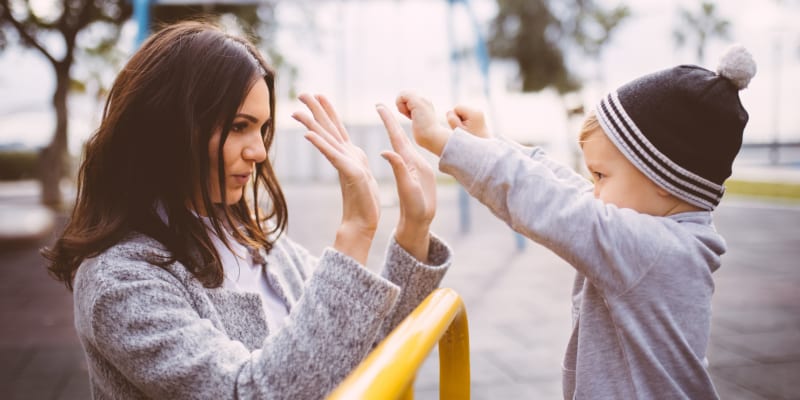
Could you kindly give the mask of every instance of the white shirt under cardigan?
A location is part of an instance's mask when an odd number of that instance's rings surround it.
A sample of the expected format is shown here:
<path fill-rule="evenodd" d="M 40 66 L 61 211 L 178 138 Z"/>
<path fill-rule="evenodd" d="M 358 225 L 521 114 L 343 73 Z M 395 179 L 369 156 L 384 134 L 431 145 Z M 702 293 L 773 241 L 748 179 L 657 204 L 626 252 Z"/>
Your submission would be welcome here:
<path fill-rule="evenodd" d="M 720 266 L 720 257 L 726 250 L 725 242 L 714 228 L 710 212 L 687 212 L 664 217 L 656 217 L 606 204 L 594 198 L 590 182 L 570 169 L 548 159 L 540 148 L 526 148 L 496 139 L 479 139 L 457 128 L 444 148 L 439 165 L 442 171 L 455 177 L 470 193 L 515 230 L 552 250 L 576 269 L 573 291 L 573 328 L 563 364 L 564 399 L 714 399 L 718 397 L 706 368 L 705 357 L 710 334 L 711 302 L 714 286 L 711 274 Z"/>
<path fill-rule="evenodd" d="M 229 290 L 240 292 L 249 292 L 258 294 L 261 299 L 267 319 L 267 324 L 270 331 L 276 331 L 284 327 L 284 319 L 288 314 L 286 305 L 267 279 L 265 266 L 263 262 L 256 262 L 250 250 L 244 245 L 235 240 L 229 232 L 225 230 L 226 238 L 231 247 L 226 246 L 220 238 L 211 231 L 209 235 L 222 263 L 224 274 L 223 287 Z M 207 226 L 211 226 L 210 221 L 207 217 L 202 217 Z"/>
<path fill-rule="evenodd" d="M 223 287 L 232 291 L 254 293 L 259 296 L 263 305 L 269 331 L 276 331 L 284 327 L 284 319 L 288 314 L 287 306 L 267 279 L 265 265 L 263 260 L 255 260 L 250 249 L 238 242 L 227 230 L 223 229 L 230 248 L 218 237 L 209 218 L 192 213 L 201 219 L 208 228 L 209 235 L 222 264 L 224 274 Z M 163 222 L 168 223 L 168 217 L 163 206 L 160 202 L 156 205 L 156 210 Z"/>

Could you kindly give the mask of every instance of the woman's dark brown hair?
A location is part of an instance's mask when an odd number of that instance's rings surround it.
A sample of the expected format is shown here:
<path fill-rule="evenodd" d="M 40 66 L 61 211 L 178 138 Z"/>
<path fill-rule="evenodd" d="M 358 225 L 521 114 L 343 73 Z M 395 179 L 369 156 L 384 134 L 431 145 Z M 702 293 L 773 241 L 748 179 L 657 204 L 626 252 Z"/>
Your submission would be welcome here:
<path fill-rule="evenodd" d="M 171 255 L 152 262 L 163 267 L 176 261 L 183 263 L 206 287 L 219 287 L 224 279 L 223 271 L 206 226 L 187 205 L 206 210 L 214 232 L 229 246 L 223 227 L 230 229 L 235 240 L 247 245 L 270 250 L 274 241 L 286 227 L 287 213 L 285 200 L 269 160 L 256 164 L 256 178 L 252 188 L 252 209 L 244 195 L 238 203 L 225 206 L 212 204 L 209 191 L 210 166 L 208 144 L 213 132 L 222 132 L 217 158 L 222 160 L 222 149 L 238 109 L 257 79 L 264 79 L 269 90 L 270 115 L 275 116 L 274 74 L 252 44 L 246 40 L 225 33 L 215 26 L 204 22 L 182 22 L 165 28 L 150 37 L 134 55 L 116 78 L 105 106 L 101 125 L 87 144 L 78 179 L 78 195 L 71 217 L 62 234 L 52 247 L 42 251 L 50 263 L 48 270 L 71 290 L 77 269 L 85 259 L 96 256 L 136 231 L 160 242 Z M 258 197 L 260 183 L 264 185 L 269 198 L 269 212 L 260 211 Z M 270 148 L 274 133 L 274 124 L 268 123 L 262 129 L 266 150 Z M 219 162 L 219 188 L 225 188 L 224 163 Z M 195 204 L 198 187 L 202 195 L 202 204 Z M 272 222 L 267 232 L 262 228 L 267 220 Z"/>

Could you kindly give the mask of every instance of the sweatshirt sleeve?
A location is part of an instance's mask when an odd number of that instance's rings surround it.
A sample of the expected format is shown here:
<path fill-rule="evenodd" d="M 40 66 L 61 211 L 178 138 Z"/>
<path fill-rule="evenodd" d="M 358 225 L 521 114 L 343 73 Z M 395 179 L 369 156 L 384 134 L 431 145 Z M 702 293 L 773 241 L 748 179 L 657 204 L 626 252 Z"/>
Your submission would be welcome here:
<path fill-rule="evenodd" d="M 452 253 L 447 244 L 431 232 L 428 258 L 429 263 L 422 263 L 400 246 L 392 235 L 386 254 L 386 260 L 382 275 L 401 289 L 397 303 L 382 327 L 378 342 L 387 335 L 425 299 L 433 290 L 437 288 L 452 263 Z"/>
<path fill-rule="evenodd" d="M 471 195 L 488 207 L 494 214 L 516 231 L 552 250 L 583 274 L 596 286 L 610 295 L 621 293 L 637 282 L 659 255 L 658 235 L 664 235 L 663 228 L 652 217 L 639 214 L 634 211 L 605 204 L 593 197 L 591 184 L 576 184 L 574 177 L 549 163 L 544 155 L 529 155 L 499 140 L 483 139 L 456 130 L 444 148 L 439 166 L 441 171 L 455 177 Z"/>
<path fill-rule="evenodd" d="M 88 316 L 91 327 L 88 340 L 97 351 L 137 389 L 154 398 L 263 399 L 320 399 L 336 386 L 370 351 L 384 321 L 393 309 L 400 292 L 398 287 L 357 264 L 355 260 L 329 249 L 324 251 L 299 301 L 292 309 L 284 328 L 266 338 L 261 349 L 250 351 L 240 342 L 232 340 L 196 311 L 186 287 L 168 272 L 143 262 L 102 266 L 101 270 L 114 272 L 95 279 L 77 289 L 92 300 L 81 299 L 76 306 L 76 313 Z"/>
<path fill-rule="evenodd" d="M 589 180 L 572 169 L 548 157 L 545 151 L 540 147 L 536 147 L 524 146 L 517 142 L 502 136 L 498 137 L 499 142 L 505 143 L 534 160 L 538 161 L 545 167 L 551 170 L 556 177 L 564 182 L 582 189 L 591 188 L 592 184 Z"/>

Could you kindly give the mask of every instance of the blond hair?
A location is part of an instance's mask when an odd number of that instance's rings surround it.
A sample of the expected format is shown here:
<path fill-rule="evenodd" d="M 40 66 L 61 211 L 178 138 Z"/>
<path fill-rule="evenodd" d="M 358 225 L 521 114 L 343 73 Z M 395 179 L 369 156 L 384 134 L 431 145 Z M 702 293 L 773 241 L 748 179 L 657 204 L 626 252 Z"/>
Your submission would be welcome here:
<path fill-rule="evenodd" d="M 581 146 L 597 129 L 601 129 L 597 116 L 594 110 L 591 110 L 586 116 L 583 122 L 579 133 L 578 142 Z"/>

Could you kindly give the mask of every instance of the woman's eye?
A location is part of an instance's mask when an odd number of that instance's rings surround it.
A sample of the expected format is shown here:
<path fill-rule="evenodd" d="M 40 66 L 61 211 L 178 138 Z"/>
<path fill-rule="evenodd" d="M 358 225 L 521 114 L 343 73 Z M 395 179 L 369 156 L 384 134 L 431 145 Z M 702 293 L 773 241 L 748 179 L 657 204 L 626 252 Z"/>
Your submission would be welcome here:
<path fill-rule="evenodd" d="M 247 125 L 246 123 L 235 123 L 234 125 L 233 123 L 231 130 L 234 132 L 242 132 L 246 129 Z"/>

